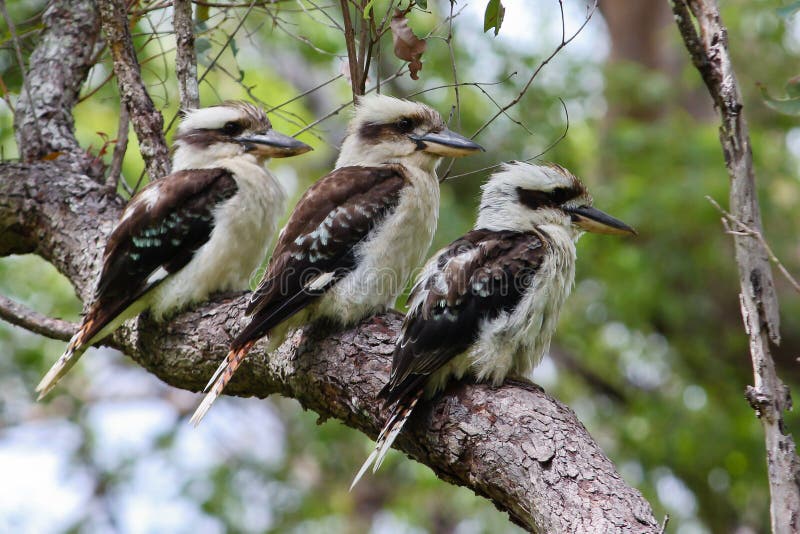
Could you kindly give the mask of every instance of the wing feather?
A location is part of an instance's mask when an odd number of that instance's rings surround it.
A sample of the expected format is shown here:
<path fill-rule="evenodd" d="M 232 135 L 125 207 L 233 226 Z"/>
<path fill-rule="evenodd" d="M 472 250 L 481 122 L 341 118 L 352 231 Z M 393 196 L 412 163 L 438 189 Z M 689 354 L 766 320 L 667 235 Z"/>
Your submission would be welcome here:
<path fill-rule="evenodd" d="M 403 330 L 394 353 L 392 371 L 389 382 L 381 393 L 389 406 L 421 386 L 420 378 L 438 370 L 454 357 L 463 352 L 477 339 L 481 323 L 513 310 L 532 283 L 543 258 L 545 248 L 540 238 L 535 234 L 505 231 L 474 230 L 445 248 L 432 260 L 415 286 L 411 308 L 404 321 Z"/>
<path fill-rule="evenodd" d="M 120 221 L 109 236 L 104 253 L 103 266 L 88 317 L 94 320 L 93 331 L 98 332 L 111 320 L 143 295 L 188 263 L 199 248 L 208 241 L 214 226 L 214 211 L 219 204 L 232 197 L 237 191 L 236 182 L 229 171 L 222 169 L 204 169 L 178 171 L 150 184 L 131 199 Z"/>
<path fill-rule="evenodd" d="M 319 297 L 355 268 L 357 260 L 355 253 L 357 245 L 369 237 L 371 231 L 398 205 L 401 191 L 407 182 L 402 167 L 391 165 L 379 167 L 342 167 L 330 173 L 309 188 L 298 203 L 280 236 L 263 278 L 251 298 L 246 312 L 253 317 L 250 322 L 234 341 L 234 347 L 265 335 L 269 330 Z"/>

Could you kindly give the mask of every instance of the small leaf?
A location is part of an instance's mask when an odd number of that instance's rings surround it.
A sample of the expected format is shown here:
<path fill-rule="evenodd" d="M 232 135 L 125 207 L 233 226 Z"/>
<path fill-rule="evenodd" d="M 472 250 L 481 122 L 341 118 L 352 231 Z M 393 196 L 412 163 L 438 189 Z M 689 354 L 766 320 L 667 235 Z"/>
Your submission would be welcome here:
<path fill-rule="evenodd" d="M 759 88 L 761 92 L 764 103 L 770 108 L 782 114 L 794 116 L 800 116 L 800 96 L 795 96 L 784 99 L 776 99 L 770 96 L 764 86 L 759 84 Z M 797 91 L 798 87 L 793 87 L 791 91 Z"/>
<path fill-rule="evenodd" d="M 484 33 L 490 29 L 494 28 L 494 34 L 498 36 L 505 14 L 505 9 L 501 0 L 490 0 L 487 5 L 484 17 Z"/>
<path fill-rule="evenodd" d="M 365 5 L 363 11 L 363 17 L 366 21 L 370 18 L 370 14 L 374 4 L 375 0 L 369 0 Z"/>
<path fill-rule="evenodd" d="M 239 51 L 239 49 L 237 44 L 235 38 L 231 38 L 230 43 L 231 50 L 234 57 L 236 57 Z"/>
<path fill-rule="evenodd" d="M 427 10 L 428 9 L 427 2 L 428 4 L 427 0 L 416 0 L 416 6 L 423 10 Z"/>
<path fill-rule="evenodd" d="M 409 62 L 409 69 L 411 78 L 415 80 L 419 79 L 418 73 L 422 68 L 421 58 L 426 49 L 426 41 L 417 37 L 408 25 L 408 21 L 405 17 L 404 13 L 396 9 L 390 23 L 395 54 L 398 58 Z"/>
<path fill-rule="evenodd" d="M 786 84 L 785 89 L 787 96 L 791 98 L 796 98 L 800 97 L 800 76 L 796 76 L 789 79 Z"/>
<path fill-rule="evenodd" d="M 785 6 L 780 7 L 775 10 L 778 16 L 785 19 L 790 17 L 796 13 L 800 8 L 800 0 L 798 0 Z"/>

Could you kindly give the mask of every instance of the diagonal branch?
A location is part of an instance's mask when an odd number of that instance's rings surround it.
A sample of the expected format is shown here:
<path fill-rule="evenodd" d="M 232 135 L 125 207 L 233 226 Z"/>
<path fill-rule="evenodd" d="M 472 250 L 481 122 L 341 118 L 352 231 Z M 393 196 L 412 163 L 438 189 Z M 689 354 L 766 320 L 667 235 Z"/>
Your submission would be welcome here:
<path fill-rule="evenodd" d="M 432 468 L 445 481 L 468 487 L 509 513 L 511 520 L 529 530 L 540 532 L 659 532 L 649 504 L 638 491 L 626 485 L 610 461 L 570 409 L 529 383 L 508 383 L 498 388 L 481 385 L 457 384 L 433 402 L 422 406 L 396 443 L 400 450 Z M 400 315 L 392 313 L 372 318 L 354 329 L 336 333 L 317 327 L 296 334 L 269 358 L 257 346 L 229 386 L 228 393 L 263 397 L 276 393 L 295 399 L 324 418 L 333 417 L 375 438 L 383 422 L 377 394 L 387 379 L 394 342 L 400 326 Z M 15 243 L 41 255 L 66 274 L 82 297 L 89 297 L 93 281 L 87 274 L 96 271 L 104 236 L 122 209 L 105 188 L 76 173 L 62 172 L 52 164 L 24 165 L 0 164 L 0 255 L 9 248 L 3 239 L 13 234 Z M 166 325 L 155 324 L 145 316 L 123 327 L 109 342 L 163 380 L 176 387 L 199 391 L 227 351 L 230 335 L 238 330 L 247 299 L 229 296 L 180 315 Z M 78 203 L 84 209 L 65 209 Z"/>
<path fill-rule="evenodd" d="M 694 64 L 700 73 L 719 112 L 721 120 L 720 139 L 731 184 L 730 199 L 730 213 L 735 220 L 751 232 L 734 232 L 735 252 L 741 287 L 740 301 L 745 330 L 749 337 L 755 385 L 747 388 L 746 397 L 760 419 L 765 433 L 771 501 L 772 532 L 800 532 L 800 463 L 792 436 L 785 431 L 783 412 L 792 408 L 788 389 L 778 377 L 770 351 L 770 340 L 777 345 L 780 340 L 778 303 L 765 242 L 757 237 L 763 234 L 748 127 L 742 112 L 742 99 L 728 51 L 727 31 L 722 22 L 716 0 L 672 0 L 672 8 L 678 28 Z"/>
<path fill-rule="evenodd" d="M 72 322 L 47 317 L 7 297 L 0 295 L 0 318 L 12 324 L 49 338 L 65 341 L 69 341 L 76 330 L 78 325 L 71 323 Z"/>
<path fill-rule="evenodd" d="M 132 40 L 126 6 L 124 0 L 97 0 L 104 33 L 109 45 L 113 60 L 114 72 L 117 78 L 121 103 L 126 106 L 139 141 L 140 151 L 145 162 L 145 169 L 152 181 L 169 173 L 170 167 L 169 153 L 163 133 L 163 117 L 155 107 L 142 81 L 140 66 L 138 62 Z"/>

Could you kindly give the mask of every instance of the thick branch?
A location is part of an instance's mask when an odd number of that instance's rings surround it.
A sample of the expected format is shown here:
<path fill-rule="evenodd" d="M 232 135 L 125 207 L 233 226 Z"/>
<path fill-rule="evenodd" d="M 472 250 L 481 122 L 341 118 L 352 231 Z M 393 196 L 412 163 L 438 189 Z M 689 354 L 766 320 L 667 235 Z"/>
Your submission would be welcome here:
<path fill-rule="evenodd" d="M 91 159 L 79 146 L 74 136 L 74 125 L 72 109 L 77 100 L 80 89 L 93 63 L 93 51 L 100 29 L 95 3 L 85 0 L 61 0 L 50 3 L 43 15 L 44 28 L 38 45 L 29 60 L 29 69 L 25 77 L 25 87 L 20 95 L 14 119 L 17 143 L 23 161 L 34 161 L 46 157 L 67 155 L 84 167 Z M 93 172 L 93 176 L 99 176 L 100 172 Z"/>
<path fill-rule="evenodd" d="M 141 77 L 141 70 L 134 49 L 124 0 L 98 0 L 103 30 L 112 55 L 114 70 L 117 79 L 121 102 L 126 106 L 139 141 L 140 151 L 145 162 L 146 171 L 152 180 L 162 177 L 169 173 L 170 167 L 169 153 L 163 133 L 163 117 L 155 107 L 145 87 Z"/>
<path fill-rule="evenodd" d="M 470 488 L 508 512 L 513 521 L 536 532 L 658 532 L 651 508 L 638 491 L 626 485 L 608 459 L 571 410 L 531 384 L 507 384 L 497 389 L 482 385 L 457 384 L 433 402 L 423 405 L 396 442 L 399 449 L 432 468 L 444 480 Z M 395 314 L 377 317 L 347 332 L 331 333 L 320 327 L 297 333 L 269 359 L 257 346 L 227 390 L 230 394 L 264 396 L 275 393 L 291 397 L 324 417 L 335 417 L 375 438 L 383 422 L 376 395 L 387 379 L 391 355 L 401 319 Z M 11 224 L 14 243 L 51 261 L 74 282 L 79 294 L 88 297 L 93 281 L 86 273 L 96 272 L 103 237 L 121 210 L 104 189 L 78 174 L 40 166 L 0 165 L 0 253 L 8 250 L 5 239 Z M 202 388 L 226 352 L 230 335 L 239 329 L 245 303 L 242 297 L 231 297 L 182 314 L 166 325 L 155 324 L 145 316 L 121 329 L 111 342 L 152 372 L 173 386 L 195 390 Z"/>
<path fill-rule="evenodd" d="M 185 110 L 199 107 L 199 91 L 197 77 L 197 63 L 192 16 L 192 0 L 174 0 L 173 5 L 174 13 L 173 22 L 176 38 L 176 73 L 178 80 L 180 107 Z"/>
<path fill-rule="evenodd" d="M 750 350 L 756 386 L 748 389 L 746 395 L 761 420 L 765 435 L 771 499 L 771 520 L 773 532 L 800 532 L 800 463 L 792 436 L 784 432 L 783 412 L 792 406 L 787 388 L 778 377 L 770 351 L 770 340 L 776 344 L 780 341 L 778 303 L 769 262 L 769 256 L 763 241 L 752 234 L 737 232 L 734 238 L 741 290 L 740 299 L 745 329 L 750 339 Z M 742 112 L 741 95 L 728 51 L 727 32 L 721 21 L 716 0 L 674 0 L 672 6 L 681 36 L 719 111 L 721 118 L 720 139 L 731 184 L 730 211 L 735 219 L 759 235 L 763 235 L 748 128 Z"/>

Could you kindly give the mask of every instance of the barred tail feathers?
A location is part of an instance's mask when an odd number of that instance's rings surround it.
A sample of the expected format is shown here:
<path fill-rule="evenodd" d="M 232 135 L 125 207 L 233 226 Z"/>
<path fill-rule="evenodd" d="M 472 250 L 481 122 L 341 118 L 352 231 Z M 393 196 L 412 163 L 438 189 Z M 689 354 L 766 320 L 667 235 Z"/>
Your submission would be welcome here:
<path fill-rule="evenodd" d="M 250 341 L 238 348 L 230 351 L 212 376 L 209 382 L 202 392 L 207 394 L 194 413 L 189 422 L 196 427 L 201 421 L 208 411 L 215 400 L 219 397 L 246 356 L 249 351 L 255 343 L 255 341 Z"/>
<path fill-rule="evenodd" d="M 386 455 L 390 449 L 393 443 L 401 431 L 423 393 L 424 389 L 420 388 L 411 396 L 406 399 L 399 400 L 392 409 L 387 420 L 376 441 L 375 447 L 362 466 L 350 486 L 351 491 L 364 475 L 369 467 L 372 466 L 373 473 L 379 469 Z"/>
<path fill-rule="evenodd" d="M 92 321 L 88 321 L 82 325 L 72 338 L 69 343 L 66 350 L 58 359 L 48 371 L 34 390 L 38 393 L 37 401 L 41 401 L 57 384 L 69 371 L 75 364 L 88 347 L 86 338 L 93 325 Z"/>

